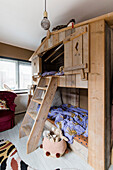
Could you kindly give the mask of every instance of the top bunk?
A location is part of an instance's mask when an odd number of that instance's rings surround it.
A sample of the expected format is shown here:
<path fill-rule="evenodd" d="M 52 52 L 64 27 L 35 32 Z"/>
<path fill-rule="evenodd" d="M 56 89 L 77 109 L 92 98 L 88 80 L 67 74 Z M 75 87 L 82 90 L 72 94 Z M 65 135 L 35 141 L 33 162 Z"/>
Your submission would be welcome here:
<path fill-rule="evenodd" d="M 90 56 L 92 47 L 90 43 L 90 36 L 91 32 L 90 27 L 90 23 L 92 23 L 101 20 L 105 20 L 110 27 L 112 27 L 113 25 L 113 12 L 108 14 L 77 24 L 75 24 L 73 28 L 71 27 L 64 28 L 60 30 L 52 32 L 48 31 L 47 35 L 40 45 L 31 57 L 30 59 L 32 62 L 32 66 L 33 74 L 32 72 L 33 79 L 38 80 L 35 78 L 45 72 L 49 72 L 54 71 L 58 72 L 60 68 L 63 68 L 64 74 L 65 75 L 61 76 L 57 75 L 58 79 L 58 82 L 63 82 L 58 84 L 58 86 L 62 87 L 88 88 L 88 74 L 91 68 L 89 68 L 90 62 Z"/>
<path fill-rule="evenodd" d="M 73 30 L 71 26 L 64 28 L 60 30 L 51 32 L 51 34 L 48 30 L 47 36 L 41 44 L 33 54 L 29 60 L 32 61 L 33 58 L 42 53 L 50 49 L 59 44 L 63 42 L 63 41 L 66 37 L 76 31 L 74 30 L 78 27 L 84 26 L 84 25 L 88 24 L 101 20 L 105 20 L 110 27 L 113 28 L 113 12 L 100 16 L 84 21 L 77 24 L 75 24 Z"/>
<path fill-rule="evenodd" d="M 79 86 L 74 84 L 86 84 L 79 87 L 88 88 L 88 81 L 89 61 L 89 27 L 88 25 L 84 25 L 75 29 L 76 28 L 72 28 L 68 30 L 61 32 L 57 34 L 51 34 L 48 30 L 47 36 L 43 41 L 35 53 L 32 59 L 32 69 L 34 69 L 33 74 L 32 74 L 34 79 L 35 76 L 35 79 L 38 72 L 38 75 L 43 75 L 43 73 L 47 72 L 51 72 L 53 71 L 58 72 L 57 76 L 60 82 L 61 81 L 63 80 L 63 87 L 77 87 Z M 64 75 L 60 75 L 58 71 L 63 70 Z M 58 85 L 61 86 L 61 85 L 62 84 Z M 66 85 L 69 84 L 71 85 Z"/>

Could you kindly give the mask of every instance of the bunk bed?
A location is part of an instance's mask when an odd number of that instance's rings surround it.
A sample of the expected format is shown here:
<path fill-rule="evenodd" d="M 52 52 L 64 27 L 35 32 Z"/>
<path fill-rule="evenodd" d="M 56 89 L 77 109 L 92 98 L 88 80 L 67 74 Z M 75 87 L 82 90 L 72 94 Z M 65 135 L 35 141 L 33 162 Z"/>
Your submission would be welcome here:
<path fill-rule="evenodd" d="M 46 37 L 38 48 L 31 57 L 30 59 L 32 62 L 32 70 L 33 84 L 36 85 L 38 84 L 38 88 L 45 90 L 45 89 L 48 84 L 51 85 L 50 78 L 54 80 L 54 89 L 60 88 L 63 97 L 64 103 L 70 101 L 70 104 L 74 103 L 75 106 L 85 108 L 83 109 L 88 109 L 88 147 L 81 144 L 77 137 L 75 138 L 74 143 L 70 146 L 74 151 L 76 153 L 86 160 L 94 169 L 100 169 L 104 170 L 109 168 L 111 161 L 111 147 L 112 149 L 111 140 L 111 111 L 110 107 L 111 99 L 111 84 L 112 72 L 111 68 L 112 64 L 113 38 L 113 12 L 108 14 L 104 15 L 75 25 L 74 28 L 69 27 L 53 32 L 48 31 Z M 63 67 L 64 75 L 59 75 L 57 74 L 43 77 L 44 84 L 43 88 L 39 79 L 43 72 L 49 72 L 53 71 L 58 72 L 60 67 L 64 66 Z M 54 126 L 54 122 L 48 119 L 47 122 L 43 115 L 43 122 L 46 121 L 45 125 L 49 128 Z M 23 122 L 20 129 L 20 137 L 26 136 L 25 135 L 22 130 L 26 122 L 25 118 Z M 31 131 L 29 138 L 27 148 L 31 141 L 31 137 L 34 137 L 34 135 Z M 35 120 L 35 123 L 40 121 L 38 115 Z M 36 136 L 35 126 L 31 130 L 32 132 L 33 130 Z M 76 96 L 80 96 L 79 97 L 79 102 L 76 101 Z M 54 98 L 50 97 L 51 99 L 50 104 Z M 42 101 L 45 102 L 47 108 L 47 101 Z M 77 94 L 77 88 L 80 93 Z M 51 97 L 52 94 L 47 93 Z M 36 133 L 41 133 L 41 130 Z M 28 114 L 32 117 L 34 115 Z M 45 99 L 48 97 L 46 95 Z M 33 151 L 35 147 L 31 150 Z M 26 118 L 29 120 L 29 117 Z"/>

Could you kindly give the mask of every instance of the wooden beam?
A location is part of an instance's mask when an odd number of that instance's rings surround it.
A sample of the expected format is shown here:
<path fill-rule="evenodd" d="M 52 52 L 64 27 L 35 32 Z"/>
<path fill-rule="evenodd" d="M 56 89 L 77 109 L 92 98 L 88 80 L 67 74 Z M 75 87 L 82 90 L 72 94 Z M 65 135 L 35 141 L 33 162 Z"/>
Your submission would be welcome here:
<path fill-rule="evenodd" d="M 110 65 L 108 61 L 106 61 L 107 57 L 105 51 L 106 53 L 105 44 L 105 22 L 106 21 L 102 20 L 90 24 L 90 71 L 88 80 L 88 131 L 89 129 L 88 136 L 88 161 L 91 166 L 96 170 L 104 170 L 109 168 L 109 161 L 110 163 L 109 156 L 109 147 L 108 145 L 110 136 L 109 135 L 109 129 L 110 123 L 108 124 L 109 120 L 105 121 L 107 120 L 105 119 L 110 119 L 109 106 L 107 99 L 109 102 L 109 97 L 110 89 L 108 88 L 109 84 L 109 76 L 107 72 L 108 67 L 110 67 Z"/>
<path fill-rule="evenodd" d="M 33 61 L 32 60 L 35 55 L 37 55 L 38 50 L 47 42 L 51 35 L 50 31 L 48 29 L 47 36 L 46 37 L 37 49 L 33 54 L 29 60 L 29 61 Z"/>
<path fill-rule="evenodd" d="M 108 24 L 109 26 L 113 26 L 113 12 L 109 13 L 93 18 L 82 22 L 81 22 L 74 25 L 74 29 L 75 28 L 88 24 L 103 20 L 105 20 Z M 52 35 L 66 31 L 72 29 L 71 25 L 70 27 L 67 27 L 57 31 L 55 31 L 51 33 Z"/>
<path fill-rule="evenodd" d="M 68 36 L 63 42 L 65 44 L 69 42 L 70 41 L 74 40 L 74 39 L 79 37 L 84 34 L 87 33 L 87 30 L 77 35 L 74 35 L 74 33 Z M 86 28 L 87 28 L 87 27 L 86 26 Z"/>
<path fill-rule="evenodd" d="M 72 67 L 68 67 L 63 70 L 66 72 L 80 69 L 84 69 L 87 68 L 87 64 L 79 64 L 81 65 L 77 65 Z"/>
<path fill-rule="evenodd" d="M 64 54 L 64 51 L 61 53 L 52 60 L 51 63 L 52 63 L 62 55 Z"/>
<path fill-rule="evenodd" d="M 62 49 L 63 44 L 61 44 L 56 50 L 51 53 L 53 54 L 49 54 L 51 55 L 47 57 L 44 61 L 45 62 L 49 60 L 61 47 Z"/>

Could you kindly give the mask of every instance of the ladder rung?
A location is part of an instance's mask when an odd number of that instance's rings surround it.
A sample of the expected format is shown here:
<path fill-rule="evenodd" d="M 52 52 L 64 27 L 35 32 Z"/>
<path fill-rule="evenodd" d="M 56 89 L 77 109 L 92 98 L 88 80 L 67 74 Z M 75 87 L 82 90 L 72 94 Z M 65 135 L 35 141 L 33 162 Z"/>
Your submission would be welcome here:
<path fill-rule="evenodd" d="M 43 90 L 47 90 L 47 87 L 37 87 L 37 89 Z"/>
<path fill-rule="evenodd" d="M 23 124 L 22 128 L 26 135 L 29 136 L 31 130 L 31 126 L 28 124 L 24 125 Z"/>
<path fill-rule="evenodd" d="M 33 99 L 31 100 L 37 103 L 40 104 L 42 103 L 42 99 Z"/>
<path fill-rule="evenodd" d="M 36 111 L 31 111 L 26 113 L 34 120 L 36 119 L 37 113 Z"/>

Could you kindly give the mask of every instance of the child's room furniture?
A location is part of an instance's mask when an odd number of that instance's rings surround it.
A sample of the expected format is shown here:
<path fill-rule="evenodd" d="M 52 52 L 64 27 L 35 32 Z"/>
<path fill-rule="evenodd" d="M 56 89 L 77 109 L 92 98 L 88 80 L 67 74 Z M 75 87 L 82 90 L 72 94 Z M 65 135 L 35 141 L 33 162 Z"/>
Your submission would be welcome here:
<path fill-rule="evenodd" d="M 110 106 L 111 102 L 111 78 L 113 70 L 111 68 L 113 61 L 113 12 L 105 15 L 74 25 L 74 28 L 70 27 L 62 29 L 58 31 L 48 32 L 47 36 L 38 48 L 34 53 L 31 58 L 32 64 L 32 70 L 34 79 L 33 84 L 35 85 L 39 84 L 38 90 L 40 87 L 40 92 L 37 93 L 41 94 L 43 89 L 46 93 L 52 89 L 47 87 L 47 92 L 46 90 L 46 86 L 44 86 L 44 81 L 47 86 L 49 81 L 52 78 L 56 79 L 58 88 L 64 88 L 67 92 L 64 99 L 66 99 L 66 104 L 76 100 L 76 98 L 73 98 L 73 89 L 77 89 L 87 91 L 88 111 L 88 148 L 76 143 L 74 149 L 78 154 L 87 155 L 87 160 L 90 165 L 96 170 L 104 170 L 108 169 L 111 163 L 111 110 Z M 34 103 L 41 103 L 42 107 L 40 109 L 38 114 L 32 110 L 31 113 L 27 112 L 24 118 L 22 125 L 20 129 L 20 138 L 28 135 L 27 149 L 31 152 L 35 150 L 37 147 L 38 142 L 43 129 L 42 126 L 45 123 L 46 117 L 45 111 L 48 106 L 50 96 L 46 94 L 45 99 L 41 100 L 34 98 L 37 100 L 32 99 L 32 104 L 37 105 Z M 40 83 L 39 78 L 40 73 L 48 72 L 53 71 L 57 71 L 62 66 L 64 66 L 64 76 L 50 76 L 42 78 Z M 81 101 L 85 104 L 86 101 L 83 95 L 79 97 L 83 99 L 79 101 L 81 106 Z M 69 96 L 68 91 L 69 87 L 72 97 L 70 101 L 68 100 Z M 43 113 L 41 111 L 43 107 Z M 76 106 L 76 101 L 74 105 Z M 35 92 L 34 95 L 35 98 Z"/>
<path fill-rule="evenodd" d="M 7 130 L 13 127 L 14 125 L 14 115 L 16 104 L 15 106 L 14 100 L 17 95 L 15 93 L 7 91 L 0 91 L 0 132 Z"/>

